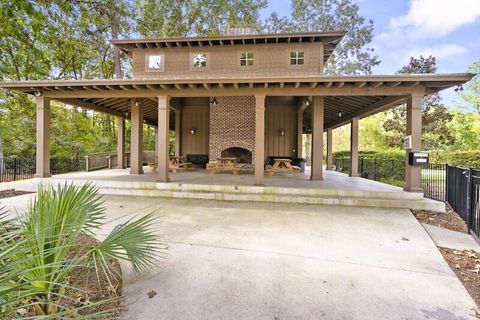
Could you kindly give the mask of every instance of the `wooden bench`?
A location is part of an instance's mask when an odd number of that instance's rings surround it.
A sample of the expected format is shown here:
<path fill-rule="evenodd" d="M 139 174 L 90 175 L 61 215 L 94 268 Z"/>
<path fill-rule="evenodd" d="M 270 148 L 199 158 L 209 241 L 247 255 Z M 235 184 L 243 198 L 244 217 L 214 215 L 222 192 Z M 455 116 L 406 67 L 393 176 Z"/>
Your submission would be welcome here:
<path fill-rule="evenodd" d="M 274 164 L 270 166 L 270 165 L 266 166 L 266 170 L 265 170 L 269 176 L 271 176 L 276 173 L 292 173 L 296 174 L 300 172 L 301 168 L 297 166 L 292 166 L 291 164 L 292 160 L 290 159 L 276 159 L 278 158 L 274 159 Z"/>

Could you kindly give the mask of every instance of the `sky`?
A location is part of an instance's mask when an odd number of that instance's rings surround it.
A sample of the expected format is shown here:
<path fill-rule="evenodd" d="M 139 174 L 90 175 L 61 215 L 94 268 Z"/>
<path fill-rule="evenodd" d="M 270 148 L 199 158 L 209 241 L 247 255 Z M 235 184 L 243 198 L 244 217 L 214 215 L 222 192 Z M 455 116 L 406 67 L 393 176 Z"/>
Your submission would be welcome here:
<path fill-rule="evenodd" d="M 397 72 L 402 66 L 407 64 L 411 56 L 432 55 L 437 58 L 438 73 L 457 73 L 468 72 L 468 68 L 476 61 L 480 61 L 480 0 L 356 0 L 360 8 L 360 14 L 366 18 L 374 20 L 374 37 L 371 45 L 382 62 L 372 70 L 374 74 L 391 74 Z M 282 16 L 290 15 L 290 0 L 270 0 L 268 8 L 262 12 L 262 17 L 268 17 L 274 10 Z M 454 90 L 450 89 L 442 92 L 442 97 L 446 105 L 450 107 L 457 105 L 460 101 Z"/>

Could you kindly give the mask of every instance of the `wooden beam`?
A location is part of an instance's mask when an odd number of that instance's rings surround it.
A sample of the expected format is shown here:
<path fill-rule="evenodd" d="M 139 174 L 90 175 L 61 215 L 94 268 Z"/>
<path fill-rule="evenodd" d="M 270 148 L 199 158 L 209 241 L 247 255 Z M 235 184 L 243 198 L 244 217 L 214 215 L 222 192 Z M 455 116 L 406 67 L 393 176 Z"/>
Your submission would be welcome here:
<path fill-rule="evenodd" d="M 405 97 L 388 97 L 383 99 L 357 111 L 351 114 L 347 114 L 340 119 L 326 124 L 325 129 L 333 129 L 344 125 L 350 122 L 351 119 L 356 117 L 363 118 L 401 104 L 405 101 Z"/>
<path fill-rule="evenodd" d="M 210 87 L 209 91 L 200 89 L 186 88 L 182 90 L 172 90 L 171 85 L 161 84 L 161 89 L 157 90 L 144 89 L 140 90 L 131 90 L 101 91 L 86 91 L 82 90 L 76 91 L 66 91 L 44 92 L 45 97 L 52 98 L 102 98 L 106 97 L 115 98 L 130 98 L 155 97 L 162 93 L 174 97 L 202 97 L 214 95 L 217 96 L 233 96 L 263 94 L 270 96 L 404 96 L 417 90 L 417 88 L 400 86 L 393 88 L 384 86 L 376 88 L 368 87 L 357 88 L 345 85 L 343 88 L 333 87 L 329 88 L 318 86 L 316 88 L 300 87 L 300 82 L 296 82 L 299 87 L 282 87 L 281 82 L 279 87 L 273 87 L 271 86 L 267 89 L 263 87 L 258 87 L 250 88 L 247 86 L 240 87 L 239 82 L 234 82 L 232 88 L 211 88 L 209 83 L 201 84 L 205 87 Z"/>
<path fill-rule="evenodd" d="M 88 109 L 117 116 L 125 118 L 125 114 L 121 112 L 113 110 L 88 102 L 84 101 L 80 99 L 55 99 L 55 100 L 68 104 L 74 105 Z"/>

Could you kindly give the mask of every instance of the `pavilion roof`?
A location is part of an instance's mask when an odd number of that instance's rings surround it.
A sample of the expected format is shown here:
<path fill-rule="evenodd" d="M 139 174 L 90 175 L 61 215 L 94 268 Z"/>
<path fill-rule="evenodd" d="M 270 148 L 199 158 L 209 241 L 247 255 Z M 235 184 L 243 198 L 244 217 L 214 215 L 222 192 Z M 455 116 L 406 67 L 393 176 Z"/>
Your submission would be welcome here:
<path fill-rule="evenodd" d="M 425 94 L 431 94 L 452 87 L 459 86 L 471 79 L 475 75 L 468 73 L 460 74 L 414 74 L 345 76 L 333 76 L 242 78 L 167 79 L 97 80 L 57 80 L 35 81 L 10 81 L 0 82 L 0 88 L 33 94 L 40 93 L 51 99 L 122 117 L 128 117 L 130 110 L 129 100 L 136 99 L 145 107 L 145 119 L 147 123 L 155 124 L 157 120 L 157 96 L 168 95 L 172 97 L 172 108 L 182 108 L 182 99 L 228 95 L 233 96 L 263 94 L 267 96 L 288 97 L 308 97 L 316 95 L 325 96 L 325 128 L 335 127 L 347 122 L 353 117 L 364 117 L 402 103 L 408 94 L 417 89 L 425 90 Z M 338 116 L 340 110 L 343 117 Z"/>
<path fill-rule="evenodd" d="M 343 31 L 335 32 L 314 32 L 292 33 L 258 34 L 244 34 L 226 35 L 202 37 L 180 37 L 168 38 L 146 39 L 133 39 L 111 40 L 112 44 L 120 48 L 122 51 L 131 56 L 133 50 L 139 48 L 141 49 L 193 47 L 212 46 L 229 46 L 253 44 L 257 45 L 283 43 L 311 43 L 320 42 L 324 44 L 324 62 L 326 62 L 335 49 L 337 45 L 346 33 Z"/>

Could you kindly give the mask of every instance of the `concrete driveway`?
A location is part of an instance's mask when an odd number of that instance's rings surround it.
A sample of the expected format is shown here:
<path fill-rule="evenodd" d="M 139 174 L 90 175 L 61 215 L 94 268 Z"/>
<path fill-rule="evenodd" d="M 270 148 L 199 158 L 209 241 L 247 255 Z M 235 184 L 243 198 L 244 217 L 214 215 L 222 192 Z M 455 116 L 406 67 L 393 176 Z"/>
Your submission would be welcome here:
<path fill-rule="evenodd" d="M 128 305 L 125 319 L 416 319 L 473 319 L 475 304 L 447 264 L 425 231 L 408 210 L 378 209 L 368 208 L 251 203 L 147 198 L 118 196 L 105 196 L 109 218 L 115 220 L 105 225 L 105 232 L 117 224 L 137 215 L 157 210 L 159 216 L 158 233 L 164 235 L 170 245 L 167 258 L 160 269 L 140 279 L 136 279 L 126 271 L 125 293 Z M 158 294 L 150 299 L 147 293 L 153 290 Z M 18 207 L 19 201 L 10 200 L 10 204 Z"/>

